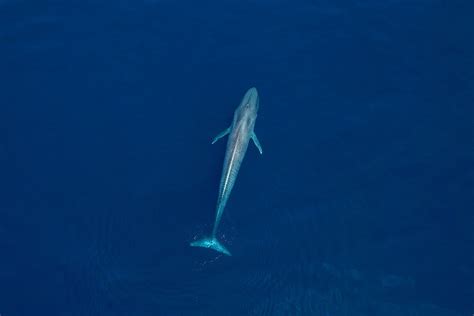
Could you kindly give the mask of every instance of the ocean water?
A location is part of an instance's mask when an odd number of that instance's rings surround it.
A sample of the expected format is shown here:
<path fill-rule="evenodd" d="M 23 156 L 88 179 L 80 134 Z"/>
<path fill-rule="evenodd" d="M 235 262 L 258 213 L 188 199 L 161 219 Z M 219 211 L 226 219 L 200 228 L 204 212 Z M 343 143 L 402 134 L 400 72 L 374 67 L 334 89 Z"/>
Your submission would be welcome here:
<path fill-rule="evenodd" d="M 195 315 L 447 316 L 472 315 L 474 305 L 474 2 L 465 0 L 337 0 L 333 1 L 245 0 L 202 1 L 160 0 L 36 1 L 0 0 L 0 315 L 113 315 L 162 316 Z M 259 90 L 260 108 L 255 130 L 265 152 L 261 156 L 251 143 L 219 228 L 218 237 L 234 255 L 230 258 L 207 249 L 189 247 L 189 242 L 210 233 L 215 215 L 215 205 L 226 141 L 211 145 L 211 139 L 230 124 L 233 112 L 246 90 L 254 85 Z"/>

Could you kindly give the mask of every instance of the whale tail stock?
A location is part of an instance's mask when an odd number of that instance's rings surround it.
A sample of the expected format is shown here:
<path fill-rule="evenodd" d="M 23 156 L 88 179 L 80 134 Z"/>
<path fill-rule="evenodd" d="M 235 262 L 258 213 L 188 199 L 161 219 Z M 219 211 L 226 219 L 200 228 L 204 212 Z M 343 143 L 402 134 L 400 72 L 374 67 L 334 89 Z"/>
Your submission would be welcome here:
<path fill-rule="evenodd" d="M 220 243 L 215 236 L 210 236 L 212 237 L 207 237 L 194 241 L 190 243 L 190 246 L 197 247 L 209 248 L 226 255 L 231 256 L 231 254 L 227 249 L 227 248 Z"/>

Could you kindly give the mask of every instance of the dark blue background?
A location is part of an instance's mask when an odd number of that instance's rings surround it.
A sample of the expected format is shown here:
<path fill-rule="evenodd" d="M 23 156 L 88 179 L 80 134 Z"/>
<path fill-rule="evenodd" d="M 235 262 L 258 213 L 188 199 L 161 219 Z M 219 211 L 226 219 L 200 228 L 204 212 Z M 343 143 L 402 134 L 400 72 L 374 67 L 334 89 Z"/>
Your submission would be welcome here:
<path fill-rule="evenodd" d="M 0 315 L 32 315 L 471 315 L 474 311 L 474 8 L 471 1 L 382 0 L 296 1 L 283 0 L 225 1 L 118 0 L 108 1 L 0 0 Z M 257 86 L 261 102 L 256 131 L 265 152 L 261 157 L 251 144 L 226 211 L 219 235 L 234 255 L 225 258 L 205 249 L 190 248 L 188 242 L 211 231 L 225 142 L 211 146 L 210 140 L 229 124 L 234 110 L 247 88 Z"/>

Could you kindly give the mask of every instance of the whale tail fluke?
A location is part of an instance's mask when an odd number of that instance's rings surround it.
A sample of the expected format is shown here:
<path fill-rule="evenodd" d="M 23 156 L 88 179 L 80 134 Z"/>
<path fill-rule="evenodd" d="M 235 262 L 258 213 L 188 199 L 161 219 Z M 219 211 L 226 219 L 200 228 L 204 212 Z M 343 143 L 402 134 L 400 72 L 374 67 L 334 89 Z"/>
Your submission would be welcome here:
<path fill-rule="evenodd" d="M 216 237 L 210 237 L 208 238 L 204 238 L 194 241 L 190 243 L 190 246 L 197 247 L 209 248 L 226 255 L 231 256 L 231 253 L 227 250 L 225 246 L 224 246 L 218 241 Z"/>

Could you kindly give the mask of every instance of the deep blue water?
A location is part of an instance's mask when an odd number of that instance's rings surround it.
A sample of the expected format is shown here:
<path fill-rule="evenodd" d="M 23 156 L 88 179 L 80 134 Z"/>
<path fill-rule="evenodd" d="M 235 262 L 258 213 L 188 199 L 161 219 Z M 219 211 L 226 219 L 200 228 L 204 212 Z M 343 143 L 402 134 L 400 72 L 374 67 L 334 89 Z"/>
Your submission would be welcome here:
<path fill-rule="evenodd" d="M 424 315 L 435 316 L 471 315 L 474 311 L 474 7 L 473 1 L 421 0 L 381 0 L 291 1 L 287 0 L 221 1 L 122 0 L 110 1 L 0 0 L 0 312 L 1 316 L 28 315 L 374 315 Z M 191 240 L 211 232 L 225 143 L 210 144 L 211 139 L 230 124 L 233 112 L 247 88 L 255 85 L 260 93 L 260 111 L 255 130 L 265 151 L 261 157 L 251 143 L 219 230 L 219 237 L 233 253 L 232 258 L 189 246 Z"/>

